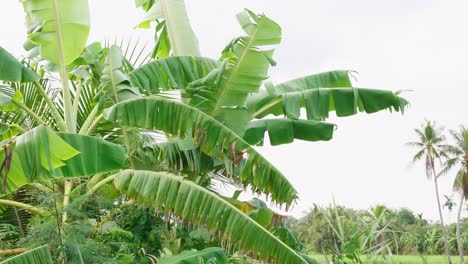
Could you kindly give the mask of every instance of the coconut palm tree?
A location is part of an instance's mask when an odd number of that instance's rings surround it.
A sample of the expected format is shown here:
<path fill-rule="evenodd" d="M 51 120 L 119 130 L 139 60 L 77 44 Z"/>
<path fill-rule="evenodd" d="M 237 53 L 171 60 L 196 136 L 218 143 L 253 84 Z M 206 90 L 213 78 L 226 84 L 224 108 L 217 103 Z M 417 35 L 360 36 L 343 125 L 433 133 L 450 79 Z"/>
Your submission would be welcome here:
<path fill-rule="evenodd" d="M 454 167 L 458 167 L 458 169 L 455 180 L 453 186 L 456 192 L 460 193 L 460 199 L 458 211 L 457 216 L 457 221 L 456 234 L 458 250 L 460 258 L 460 263 L 464 263 L 464 259 L 463 244 L 461 237 L 461 232 L 460 228 L 461 216 L 463 209 L 464 202 L 468 197 L 468 129 L 462 126 L 458 131 L 452 130 L 451 129 L 450 133 L 455 141 L 455 144 L 448 147 L 448 151 L 451 155 L 451 157 L 445 161 L 444 165 L 445 165 L 444 169 L 441 173 L 445 173 Z"/>
<path fill-rule="evenodd" d="M 451 263 L 447 232 L 444 224 L 439 194 L 438 181 L 439 174 L 436 173 L 436 160 L 441 161 L 442 158 L 447 157 L 446 150 L 447 146 L 445 143 L 445 138 L 442 134 L 442 129 L 438 127 L 435 122 L 427 121 L 419 127 L 421 128 L 414 129 L 418 137 L 418 141 L 408 142 L 407 145 L 412 147 L 416 147 L 417 151 L 412 161 L 414 163 L 424 159 L 426 176 L 428 180 L 433 180 L 435 188 L 435 192 L 439 214 L 442 229 L 444 238 L 444 244 L 449 263 Z"/>

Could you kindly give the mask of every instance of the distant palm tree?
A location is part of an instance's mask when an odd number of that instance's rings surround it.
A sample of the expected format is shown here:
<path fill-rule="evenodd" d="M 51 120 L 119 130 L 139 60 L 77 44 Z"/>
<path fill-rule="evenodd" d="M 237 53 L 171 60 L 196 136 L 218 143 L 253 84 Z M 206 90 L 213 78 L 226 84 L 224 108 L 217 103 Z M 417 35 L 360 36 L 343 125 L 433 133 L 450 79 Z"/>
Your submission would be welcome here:
<path fill-rule="evenodd" d="M 425 165 L 426 175 L 429 180 L 433 179 L 434 183 L 437 202 L 441 226 L 443 233 L 445 250 L 448 257 L 448 264 L 452 263 L 450 256 L 447 233 L 443 219 L 438 187 L 438 177 L 441 174 L 437 174 L 435 170 L 435 162 L 436 158 L 439 162 L 442 158 L 447 158 L 447 146 L 445 143 L 445 137 L 442 133 L 442 129 L 437 127 L 435 122 L 426 121 L 424 124 L 422 124 L 420 129 L 414 129 L 418 137 L 418 141 L 406 143 L 407 145 L 418 148 L 418 152 L 413 156 L 413 162 L 416 162 L 425 159 Z"/>
<path fill-rule="evenodd" d="M 459 131 L 449 131 L 455 140 L 455 145 L 449 146 L 448 151 L 452 156 L 444 163 L 444 169 L 441 173 L 445 173 L 452 168 L 456 166 L 459 166 L 456 177 L 454 183 L 454 190 L 461 194 L 457 218 L 457 224 L 456 233 L 458 250 L 460 257 L 460 263 L 464 263 L 463 245 L 462 243 L 460 227 L 461 214 L 463 210 L 463 204 L 465 199 L 468 199 L 468 129 L 461 127 Z"/>

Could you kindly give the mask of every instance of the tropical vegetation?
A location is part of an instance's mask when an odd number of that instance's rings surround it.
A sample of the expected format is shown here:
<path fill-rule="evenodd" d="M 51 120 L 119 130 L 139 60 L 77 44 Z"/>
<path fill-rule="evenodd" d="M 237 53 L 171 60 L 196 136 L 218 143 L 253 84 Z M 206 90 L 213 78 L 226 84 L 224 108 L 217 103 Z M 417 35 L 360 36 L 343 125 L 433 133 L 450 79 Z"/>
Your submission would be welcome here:
<path fill-rule="evenodd" d="M 405 208 L 395 210 L 384 206 L 377 206 L 367 210 L 357 210 L 335 205 L 327 207 L 322 207 L 315 205 L 305 216 L 299 219 L 290 219 L 296 236 L 303 245 L 306 252 L 311 255 L 320 256 L 316 259 L 325 258 L 336 263 L 350 262 L 355 263 L 397 263 L 405 255 L 415 256 L 415 263 L 423 263 L 424 258 L 428 259 L 427 263 L 437 263 L 429 260 L 438 258 L 439 263 L 446 263 L 447 259 L 441 260 L 441 255 L 445 255 L 445 241 L 441 224 L 425 219 L 422 215 Z M 449 238 L 448 244 L 451 255 L 457 255 L 459 251 L 460 240 L 463 253 L 467 255 L 468 241 L 468 217 L 446 226 L 447 234 Z M 459 239 L 455 237 L 457 233 L 462 234 Z M 452 256 L 451 261 L 456 260 Z M 463 258 L 457 258 L 464 262 Z"/>
<path fill-rule="evenodd" d="M 0 219 L 1 255 L 7 263 L 251 263 L 256 259 L 278 263 L 315 263 L 305 252 L 283 217 L 273 212 L 264 201 L 257 199 L 246 202 L 238 199 L 241 190 L 264 194 L 271 203 L 287 210 L 299 197 L 289 180 L 253 147 L 264 143 L 266 131 L 271 145 L 287 144 L 297 140 L 316 141 L 331 140 L 336 125 L 324 121 L 333 110 L 340 117 L 386 110 L 403 111 L 408 102 L 394 92 L 353 87 L 349 71 L 333 71 L 309 75 L 278 84 L 267 81 L 269 68 L 276 65 L 272 48 L 281 42 L 281 27 L 268 17 L 246 10 L 236 16 L 245 34 L 232 40 L 222 51 L 219 59 L 201 57 L 196 37 L 191 28 L 183 0 L 137 0 L 136 5 L 147 12 L 140 26 L 155 29 L 155 47 L 149 51 L 133 43 L 88 43 L 90 16 L 87 0 L 20 0 L 26 16 L 27 40 L 24 46 L 28 55 L 18 59 L 0 47 L 0 121 L 1 146 Z M 239 189 L 230 197 L 220 191 L 219 183 Z M 385 225 L 381 216 L 375 216 L 375 226 Z M 330 222 L 337 217 L 329 214 Z M 350 234 L 340 233 L 344 239 Z"/>

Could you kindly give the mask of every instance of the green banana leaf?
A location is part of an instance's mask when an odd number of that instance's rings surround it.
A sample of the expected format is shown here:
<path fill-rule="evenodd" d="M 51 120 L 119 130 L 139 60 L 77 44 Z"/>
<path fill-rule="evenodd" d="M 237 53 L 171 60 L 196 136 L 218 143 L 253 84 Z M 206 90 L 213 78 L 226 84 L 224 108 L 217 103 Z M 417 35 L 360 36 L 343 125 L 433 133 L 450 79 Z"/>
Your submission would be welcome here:
<path fill-rule="evenodd" d="M 267 119 L 251 122 L 248 127 L 243 138 L 246 141 L 251 144 L 262 146 L 265 132 L 268 131 L 270 141 L 271 145 L 277 145 L 290 143 L 297 139 L 309 141 L 327 141 L 332 138 L 335 125 L 333 124 L 317 121 L 309 120 L 296 120 L 284 118 L 285 119 Z"/>
<path fill-rule="evenodd" d="M 177 255 L 171 256 L 163 256 L 158 262 L 158 264 L 190 264 L 209 263 L 213 263 L 207 260 L 214 260 L 214 263 L 220 264 L 227 263 L 228 260 L 223 248 L 215 247 L 209 247 L 211 248 L 206 248 L 200 251 L 185 251 Z M 200 259 L 204 261 L 200 263 Z"/>
<path fill-rule="evenodd" d="M 137 97 L 140 94 L 136 88 L 130 86 L 130 81 L 126 75 L 122 71 L 124 57 L 121 50 L 118 46 L 114 45 L 108 49 L 108 53 L 106 58 L 101 80 L 101 90 L 104 95 L 114 103 Z"/>
<path fill-rule="evenodd" d="M 144 147 L 137 150 L 137 154 L 134 160 L 135 169 L 140 169 L 156 171 L 164 170 L 181 172 L 186 174 L 195 175 L 206 175 L 215 169 L 213 165 L 214 163 L 213 159 L 203 153 L 196 147 L 191 138 L 187 138 L 182 140 L 175 140 L 153 144 L 145 144 Z"/>
<path fill-rule="evenodd" d="M 31 264 L 35 263 L 46 264 L 52 264 L 54 263 L 47 244 L 34 249 L 25 252 L 10 258 L 0 263 L 3 264 Z"/>
<path fill-rule="evenodd" d="M 185 6 L 184 0 L 162 0 L 153 2 L 151 8 L 143 8 L 148 11 L 140 25 L 145 25 L 142 27 L 148 27 L 147 25 L 152 21 L 159 20 L 163 20 L 165 33 L 168 36 L 165 38 L 169 40 L 167 54 L 170 48 L 175 56 L 199 56 L 200 53 L 197 38 L 191 27 Z M 141 6 L 138 2 L 136 6 Z"/>
<path fill-rule="evenodd" d="M 276 89 L 279 93 L 283 93 L 295 91 L 300 91 L 308 89 L 317 88 L 331 88 L 348 87 L 352 87 L 350 76 L 350 71 L 336 70 L 338 71 L 331 71 L 314 74 L 293 79 L 280 84 L 276 85 Z"/>
<path fill-rule="evenodd" d="M 231 130 L 208 115 L 195 108 L 175 101 L 157 97 L 148 97 L 144 98 L 128 100 L 115 105 L 104 112 L 104 119 L 125 126 L 136 127 L 162 131 L 182 138 L 191 137 L 201 150 L 208 155 L 230 161 L 233 172 L 228 171 L 228 175 L 239 175 L 239 180 L 243 182 L 245 186 L 250 185 L 254 192 L 263 192 L 270 195 L 273 200 L 279 203 L 291 204 L 297 197 L 297 192 L 283 174 L 279 171 L 246 142 Z"/>
<path fill-rule="evenodd" d="M 373 89 L 357 88 L 351 87 L 348 71 L 333 71 L 307 76 L 283 83 L 276 86 L 271 86 L 258 94 L 250 97 L 247 103 L 249 109 L 255 118 L 261 118 L 271 114 L 276 116 L 283 115 L 292 119 L 298 119 L 301 114 L 301 108 L 305 108 L 308 119 L 319 120 L 323 120 L 328 117 L 330 111 L 335 111 L 338 117 L 354 115 L 360 112 L 372 113 L 387 109 L 403 112 L 408 103 L 405 99 L 390 91 Z"/>
<path fill-rule="evenodd" d="M 0 193 L 6 194 L 14 191 L 25 184 L 43 179 L 51 178 L 60 176 L 69 177 L 73 177 L 84 176 L 116 170 L 122 168 L 126 157 L 126 152 L 123 147 L 110 143 L 98 138 L 75 134 L 69 134 L 65 133 L 57 134 L 49 128 L 45 126 L 39 126 L 13 139 L 2 143 L 0 153 L 0 159 L 2 162 L 1 172 L 4 179 L 0 183 Z"/>
<path fill-rule="evenodd" d="M 187 221 L 205 225 L 210 232 L 218 233 L 231 243 L 237 244 L 239 249 L 254 251 L 261 259 L 268 260 L 272 259 L 279 263 L 307 263 L 302 257 L 250 217 L 243 213 L 233 205 L 216 194 L 190 181 L 185 180 L 181 177 L 169 173 L 144 171 L 125 170 L 115 175 L 114 183 L 117 189 L 140 202 L 149 203 L 168 213 L 170 212 Z"/>
<path fill-rule="evenodd" d="M 40 78 L 40 76 L 29 68 L 21 63 L 17 60 L 9 53 L 4 49 L 0 46 L 0 80 L 4 81 L 19 82 L 27 82 L 38 81 Z"/>
<path fill-rule="evenodd" d="M 69 145 L 79 151 L 79 154 L 63 161 L 64 165 L 60 167 L 53 172 L 56 176 L 73 177 L 89 176 L 91 175 L 113 171 L 123 168 L 127 156 L 127 152 L 125 148 L 119 145 L 111 143 L 102 139 L 95 137 L 69 133 L 58 133 L 59 136 Z"/>
<path fill-rule="evenodd" d="M 87 0 L 40 0 L 20 0 L 26 14 L 26 22 L 28 37 L 32 44 L 40 46 L 40 51 L 42 58 L 49 60 L 56 64 L 68 65 L 80 56 L 86 44 L 90 28 L 90 20 L 89 9 Z"/>
<path fill-rule="evenodd" d="M 175 56 L 153 61 L 133 70 L 129 75 L 130 81 L 132 86 L 138 87 L 141 93 L 149 95 L 159 93 L 161 89 L 164 90 L 181 89 L 188 88 L 191 82 L 201 79 L 209 74 L 213 70 L 219 67 L 219 62 L 208 58 L 185 56 Z"/>
<path fill-rule="evenodd" d="M 236 39 L 231 42 L 223 52 L 222 58 L 223 62 L 222 66 L 203 79 L 193 84 L 196 89 L 193 96 L 190 101 L 190 105 L 194 106 L 223 122 L 229 127 L 238 129 L 238 133 L 242 135 L 242 129 L 250 119 L 250 115 L 228 114 L 223 113 L 226 111 L 243 111 L 247 112 L 244 107 L 247 96 L 251 93 L 257 93 L 263 81 L 268 78 L 268 71 L 271 65 L 276 65 L 272 58 L 273 50 L 262 50 L 261 47 L 280 43 L 281 37 L 281 29 L 279 25 L 264 15 L 257 15 L 246 9 L 245 11 L 237 15 L 238 21 L 247 35 Z"/>

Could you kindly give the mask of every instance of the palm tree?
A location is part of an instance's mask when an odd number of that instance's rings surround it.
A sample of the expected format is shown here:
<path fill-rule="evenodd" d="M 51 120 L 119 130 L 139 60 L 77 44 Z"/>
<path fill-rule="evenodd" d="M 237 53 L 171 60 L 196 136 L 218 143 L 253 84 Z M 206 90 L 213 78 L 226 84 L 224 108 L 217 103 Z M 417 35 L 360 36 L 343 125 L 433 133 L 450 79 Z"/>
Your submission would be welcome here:
<path fill-rule="evenodd" d="M 450 132 L 455 141 L 455 144 L 448 147 L 448 151 L 452 156 L 444 162 L 445 167 L 442 173 L 445 173 L 453 167 L 458 166 L 458 170 L 456 176 L 453 187 L 455 191 L 460 193 L 460 199 L 458 211 L 457 216 L 457 221 L 456 234 L 458 250 L 460 258 L 460 263 L 464 263 L 464 258 L 463 243 L 461 237 L 461 215 L 463 210 L 464 200 L 468 199 L 468 129 L 462 126 L 458 131 L 451 130 Z"/>
<path fill-rule="evenodd" d="M 438 178 L 440 175 L 436 173 L 435 166 L 436 168 L 435 161 L 448 156 L 445 152 L 447 147 L 445 143 L 445 138 L 442 134 L 442 129 L 437 127 L 435 122 L 426 121 L 419 129 L 414 129 L 418 137 L 418 141 L 412 142 L 408 142 L 407 145 L 417 148 L 417 152 L 414 156 L 412 161 L 413 163 L 425 159 L 425 171 L 428 180 L 434 180 L 435 191 L 441 226 L 443 232 L 445 249 L 448 258 L 448 262 L 451 263 L 447 232 L 444 224 L 438 186 Z"/>

